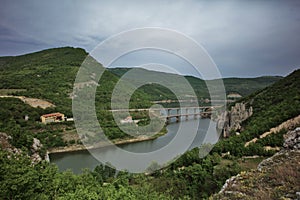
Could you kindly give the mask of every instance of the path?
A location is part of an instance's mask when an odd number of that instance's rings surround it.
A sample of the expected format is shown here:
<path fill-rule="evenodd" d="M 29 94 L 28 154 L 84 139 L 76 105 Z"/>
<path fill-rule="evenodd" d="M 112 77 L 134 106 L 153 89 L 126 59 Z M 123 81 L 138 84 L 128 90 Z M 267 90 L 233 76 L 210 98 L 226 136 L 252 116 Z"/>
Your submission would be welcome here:
<path fill-rule="evenodd" d="M 300 115 L 298 115 L 298 116 L 288 120 L 275 127 L 270 129 L 269 131 L 264 133 L 261 135 L 260 135 L 259 139 L 263 138 L 271 134 L 276 133 L 283 129 L 289 129 L 289 127 L 293 126 L 293 127 L 299 124 L 300 124 Z M 250 144 L 254 142 L 255 143 L 258 139 L 259 138 L 255 138 L 245 143 L 245 147 L 246 147 Z"/>
<path fill-rule="evenodd" d="M 55 107 L 55 105 L 45 100 L 35 98 L 31 98 L 23 96 L 4 95 L 1 95 L 0 98 L 17 98 L 24 102 L 25 103 L 26 103 L 35 108 L 40 107 L 44 109 L 50 107 Z"/>

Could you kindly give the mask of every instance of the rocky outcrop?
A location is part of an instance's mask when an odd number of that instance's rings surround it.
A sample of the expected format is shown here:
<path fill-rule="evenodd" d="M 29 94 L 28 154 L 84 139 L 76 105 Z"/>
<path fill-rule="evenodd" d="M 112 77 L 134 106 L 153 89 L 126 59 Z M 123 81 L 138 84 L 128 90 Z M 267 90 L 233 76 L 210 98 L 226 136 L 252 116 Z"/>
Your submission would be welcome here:
<path fill-rule="evenodd" d="M 33 163 L 37 163 L 41 161 L 42 161 L 42 157 L 40 155 L 40 151 L 43 145 L 41 144 L 40 140 L 39 140 L 36 138 L 34 138 L 33 141 L 33 143 L 31 147 L 31 153 L 32 153 L 30 157 Z"/>
<path fill-rule="evenodd" d="M 291 150 L 300 151 L 300 127 L 298 127 L 293 131 L 289 131 L 285 136 L 284 134 L 284 139 L 285 141 L 283 145 L 283 147 L 287 150 Z"/>
<path fill-rule="evenodd" d="M 300 127 L 292 131 L 289 131 L 284 137 L 284 141 L 283 148 L 277 153 L 271 157 L 262 161 L 258 166 L 256 170 L 246 172 L 242 172 L 236 176 L 232 177 L 226 181 L 220 192 L 212 197 L 212 199 L 300 199 L 300 165 L 299 167 L 300 159 Z"/>
<path fill-rule="evenodd" d="M 10 153 L 10 155 L 19 154 L 23 153 L 22 152 L 22 150 L 18 148 L 17 148 L 10 144 L 9 140 L 13 139 L 5 133 L 1 133 L 0 131 L 0 145 L 1 149 L 6 151 Z M 33 141 L 33 143 L 30 150 L 30 156 L 29 156 L 32 161 L 33 164 L 35 164 L 43 160 L 43 159 L 40 154 L 40 152 L 43 146 L 40 141 L 36 138 L 34 138 Z M 44 159 L 47 161 L 49 161 L 49 157 L 47 152 Z"/>
<path fill-rule="evenodd" d="M 16 154 L 20 154 L 21 152 L 21 150 L 17 148 L 16 148 L 9 143 L 9 140 L 13 139 L 10 137 L 12 136 L 9 136 L 5 133 L 0 132 L 0 145 L 1 149 L 6 151 L 10 153 Z"/>
<path fill-rule="evenodd" d="M 218 117 L 217 122 L 217 128 L 220 130 L 222 130 L 223 136 L 223 137 L 227 137 L 231 135 L 229 134 L 232 132 L 239 132 L 241 129 L 241 123 L 247 119 L 253 114 L 253 110 L 251 106 L 250 107 L 249 109 L 246 108 L 246 104 L 242 103 L 236 103 L 235 106 L 231 107 L 231 110 L 222 112 Z"/>
<path fill-rule="evenodd" d="M 280 161 L 279 157 L 285 157 L 282 155 L 288 155 L 291 151 L 300 153 L 300 127 L 292 131 L 286 132 L 288 133 L 284 135 L 284 141 L 283 148 L 277 153 L 273 156 L 262 161 L 258 166 L 258 170 L 261 171 L 267 169 L 268 167 L 273 165 L 277 163 L 276 162 Z"/>

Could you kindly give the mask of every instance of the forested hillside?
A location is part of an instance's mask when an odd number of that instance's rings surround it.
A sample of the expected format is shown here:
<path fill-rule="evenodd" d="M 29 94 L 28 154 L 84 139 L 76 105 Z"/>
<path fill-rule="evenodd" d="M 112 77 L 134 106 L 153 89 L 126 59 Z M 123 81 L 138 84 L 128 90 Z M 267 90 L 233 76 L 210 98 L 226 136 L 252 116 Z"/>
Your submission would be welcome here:
<path fill-rule="evenodd" d="M 54 107 L 43 110 L 38 108 L 32 112 L 22 113 L 22 116 L 18 115 L 3 105 L 1 113 L 10 113 L 9 115 L 14 116 L 13 123 L 21 121 L 16 118 L 24 118 L 25 114 L 29 116 L 30 120 L 39 120 L 38 115 L 54 112 L 60 112 L 71 118 L 72 116 L 71 108 L 72 102 L 71 96 L 73 88 L 73 84 L 78 70 L 87 54 L 83 49 L 68 47 L 51 49 L 21 56 L 11 57 L 0 57 L 0 79 L 1 77 L 0 90 L 1 93 L 44 99 L 55 105 Z M 111 113 L 106 111 L 110 108 L 110 101 L 112 92 L 121 75 L 128 71 L 128 69 L 110 69 L 106 70 L 100 80 L 96 95 L 97 116 L 108 137 L 111 139 L 124 138 L 129 136 L 118 128 L 112 117 Z M 156 84 L 147 84 L 136 90 L 131 98 L 130 104 L 131 108 L 146 108 L 152 106 L 151 101 L 156 100 L 177 99 L 173 93 L 166 87 Z M 252 91 L 260 89 L 273 82 L 281 78 L 278 77 L 261 77 L 263 78 L 243 79 L 224 79 L 225 85 L 228 92 L 237 92 L 243 94 L 247 94 Z M 191 84 L 195 91 L 199 99 L 209 98 L 204 80 L 188 76 L 187 79 Z M 147 76 L 160 77 L 167 77 L 176 80 L 180 75 L 167 74 L 158 72 L 151 72 L 147 71 Z M 185 92 L 185 85 L 178 84 L 174 86 L 181 91 Z M 22 122 L 21 128 L 28 130 L 27 122 Z M 133 113 L 134 117 L 147 117 L 147 113 L 142 113 L 137 116 Z M 0 131 L 6 129 L 13 130 L 10 125 Z M 143 75 L 144 69 L 140 69 L 141 76 Z M 74 128 L 72 124 L 69 124 L 69 129 Z M 6 101 L 14 101 L 8 98 Z"/>
<path fill-rule="evenodd" d="M 223 80 L 226 92 L 226 94 L 237 93 L 243 96 L 246 96 L 254 92 L 262 89 L 274 83 L 283 78 L 278 76 L 262 76 L 264 77 L 250 78 L 224 78 Z M 191 85 L 195 91 L 199 99 L 204 98 L 209 98 L 209 94 L 207 90 L 205 81 L 199 78 L 191 76 L 184 76 Z M 155 97 L 155 100 L 173 98 L 174 100 L 174 96 L 171 96 L 169 91 L 167 91 L 164 87 L 158 86 L 154 87 L 148 85 L 143 88 L 143 91 L 150 91 L 151 96 Z M 109 68 L 108 70 L 119 77 L 120 77 L 133 68 Z M 152 73 L 154 77 L 161 76 L 166 73 L 158 72 L 154 72 L 154 71 L 150 73 Z M 172 74 L 168 75 L 176 80 L 178 75 Z M 142 74 L 145 69 L 140 69 Z M 214 81 L 213 79 L 208 82 Z"/>
<path fill-rule="evenodd" d="M 214 149 L 217 152 L 228 152 L 228 151 L 237 156 L 258 154 L 259 155 L 269 154 L 270 152 L 264 151 L 263 146 L 275 146 L 282 143 L 282 136 L 285 131 L 284 129 L 278 134 L 269 135 L 269 136 L 262 139 L 258 142 L 247 147 L 244 147 L 245 143 L 256 137 L 287 120 L 297 116 L 300 114 L 300 70 L 296 70 L 285 78 L 266 88 L 238 101 L 246 103 L 248 107 L 253 106 L 253 115 L 242 123 L 243 130 L 240 136 L 233 136 L 218 143 Z"/>

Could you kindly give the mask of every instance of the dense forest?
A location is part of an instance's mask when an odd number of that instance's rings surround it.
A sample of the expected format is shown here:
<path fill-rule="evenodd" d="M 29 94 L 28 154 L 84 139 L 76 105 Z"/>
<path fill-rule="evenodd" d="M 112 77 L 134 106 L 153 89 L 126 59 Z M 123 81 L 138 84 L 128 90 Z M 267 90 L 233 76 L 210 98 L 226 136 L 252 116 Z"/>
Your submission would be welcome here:
<path fill-rule="evenodd" d="M 65 122 L 57 124 L 45 124 L 38 123 L 40 115 L 53 112 L 62 112 L 72 117 L 70 96 L 77 71 L 87 54 L 84 50 L 67 47 L 47 50 L 27 55 L 15 57 L 0 57 L 0 88 L 5 89 L 14 95 L 21 95 L 44 99 L 54 103 L 56 107 L 44 109 L 32 107 L 15 98 L 0 98 L 0 131 L 9 135 L 11 145 L 22 150 L 22 154 L 14 154 L 0 149 L 0 199 L 206 199 L 220 190 L 226 179 L 238 173 L 243 170 L 247 170 L 267 156 L 274 154 L 274 151 L 266 151 L 263 146 L 281 146 L 285 129 L 276 134 L 270 135 L 247 147 L 243 146 L 246 142 L 286 120 L 299 115 L 300 111 L 300 69 L 284 78 L 276 77 L 263 77 L 255 79 L 224 79 L 226 92 L 237 92 L 243 95 L 250 95 L 239 100 L 253 107 L 254 114 L 243 123 L 243 129 L 240 135 L 221 140 L 215 145 L 209 155 L 204 158 L 199 158 L 199 151 L 207 146 L 205 145 L 187 152 L 167 167 L 149 174 L 132 174 L 125 172 L 118 172 L 107 165 L 100 165 L 93 170 L 84 170 L 80 175 L 75 175 L 70 171 L 60 172 L 56 166 L 45 161 L 35 164 L 28 157 L 31 153 L 30 148 L 34 137 L 39 139 L 44 146 L 40 153 L 44 154 L 47 148 L 68 145 L 73 142 L 62 140 L 66 131 L 71 131 L 75 129 L 73 122 Z M 100 123 L 106 130 L 108 137 L 112 139 L 123 137 L 128 137 L 118 130 L 111 115 L 107 110 L 110 106 L 109 102 L 112 90 L 122 73 L 119 68 L 106 71 L 100 82 L 96 97 L 102 99 L 101 104 L 96 105 Z M 173 94 L 165 88 L 157 85 L 153 87 L 146 85 L 135 92 L 131 100 L 131 106 L 135 108 L 142 106 L 152 106 L 151 101 L 158 97 L 171 98 Z M 193 77 L 187 77 L 188 81 L 193 85 L 198 96 L 202 98 L 206 98 L 205 94 L 196 91 L 205 91 L 204 81 Z M 256 159 L 244 159 L 249 155 L 258 155 L 263 156 Z M 23 119 L 25 115 L 29 116 L 28 120 Z M 224 156 L 227 151 L 231 153 Z"/>

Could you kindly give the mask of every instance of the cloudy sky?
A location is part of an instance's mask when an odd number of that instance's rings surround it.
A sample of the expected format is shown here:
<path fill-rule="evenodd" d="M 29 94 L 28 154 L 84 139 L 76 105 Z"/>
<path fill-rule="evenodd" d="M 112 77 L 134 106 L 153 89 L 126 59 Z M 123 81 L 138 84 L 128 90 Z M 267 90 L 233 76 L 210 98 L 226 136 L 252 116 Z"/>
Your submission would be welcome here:
<path fill-rule="evenodd" d="M 250 77 L 266 75 L 285 75 L 300 67 L 300 1 L 279 1 L 204 1 L 194 0 L 176 1 L 172 0 L 152 1 L 100 1 L 58 0 L 48 1 L 32 0 L 22 1 L 0 0 L 0 56 L 23 54 L 49 48 L 67 46 L 81 47 L 90 52 L 102 41 L 114 34 L 134 28 L 151 27 L 159 27 L 171 29 L 181 32 L 194 39 L 205 48 L 217 65 L 223 77 Z M 146 52 L 129 55 L 120 60 L 116 65 L 132 66 L 150 62 L 149 57 L 154 52 Z M 165 59 L 169 56 L 158 55 L 154 61 L 159 63 L 160 59 Z M 180 73 L 192 74 L 189 70 Z"/>

